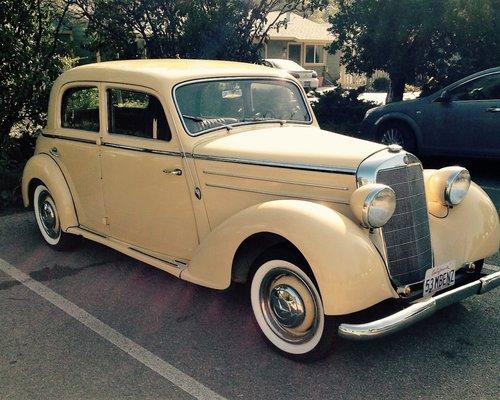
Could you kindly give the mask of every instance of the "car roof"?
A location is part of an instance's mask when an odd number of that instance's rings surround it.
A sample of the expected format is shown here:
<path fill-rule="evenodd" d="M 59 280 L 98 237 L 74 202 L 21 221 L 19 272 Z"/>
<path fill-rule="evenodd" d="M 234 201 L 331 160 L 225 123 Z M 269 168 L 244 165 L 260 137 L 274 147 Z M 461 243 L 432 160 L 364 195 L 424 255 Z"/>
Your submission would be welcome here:
<path fill-rule="evenodd" d="M 254 64 L 228 61 L 184 59 L 141 59 L 103 62 L 85 65 L 74 68 L 62 74 L 58 80 L 58 84 L 82 80 L 127 83 L 133 84 L 162 83 L 174 84 L 183 81 L 202 78 L 234 76 L 260 76 L 283 77 L 287 74 L 269 67 Z"/>

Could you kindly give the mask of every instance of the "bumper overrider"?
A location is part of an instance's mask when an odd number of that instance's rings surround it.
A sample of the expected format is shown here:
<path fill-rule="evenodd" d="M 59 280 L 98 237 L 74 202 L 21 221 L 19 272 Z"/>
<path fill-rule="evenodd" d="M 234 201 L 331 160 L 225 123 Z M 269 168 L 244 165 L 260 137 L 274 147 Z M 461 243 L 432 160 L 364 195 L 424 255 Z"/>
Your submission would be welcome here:
<path fill-rule="evenodd" d="M 476 280 L 432 297 L 422 298 L 404 309 L 381 319 L 361 324 L 352 324 L 344 323 L 339 326 L 338 335 L 344 338 L 354 340 L 369 340 L 385 336 L 401 330 L 410 326 L 430 316 L 439 310 L 445 307 L 477 294 L 482 294 L 490 291 L 500 285 L 500 271 L 482 277 Z"/>

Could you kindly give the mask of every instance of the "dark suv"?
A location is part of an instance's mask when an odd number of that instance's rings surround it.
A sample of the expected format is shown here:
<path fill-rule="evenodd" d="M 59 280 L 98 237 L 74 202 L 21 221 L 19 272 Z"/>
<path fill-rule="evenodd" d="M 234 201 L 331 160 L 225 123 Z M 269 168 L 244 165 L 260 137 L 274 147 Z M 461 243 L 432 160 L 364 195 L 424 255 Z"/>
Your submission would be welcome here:
<path fill-rule="evenodd" d="M 388 144 L 394 143 L 402 145 L 406 150 L 423 155 L 453 155 L 500 158 L 500 67 L 495 67 L 466 77 L 429 96 L 409 101 L 391 103 L 368 110 L 361 127 L 361 138 Z"/>

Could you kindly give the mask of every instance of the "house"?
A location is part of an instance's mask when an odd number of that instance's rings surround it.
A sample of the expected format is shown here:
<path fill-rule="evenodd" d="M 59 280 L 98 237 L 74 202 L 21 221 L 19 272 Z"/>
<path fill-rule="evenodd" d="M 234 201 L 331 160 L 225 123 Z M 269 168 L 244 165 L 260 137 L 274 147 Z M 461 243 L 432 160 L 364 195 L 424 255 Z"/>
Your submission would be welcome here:
<path fill-rule="evenodd" d="M 374 79 L 388 76 L 383 71 L 376 71 L 370 78 L 364 75 L 352 74 L 347 73 L 345 66 L 340 64 L 340 52 L 333 54 L 328 53 L 327 48 L 336 38 L 328 31 L 330 24 L 323 22 L 316 22 L 291 12 L 279 16 L 279 12 L 270 12 L 268 16 L 268 23 L 272 23 L 277 20 L 285 22 L 285 24 L 278 24 L 278 28 L 272 27 L 268 33 L 268 38 L 265 44 L 263 58 L 291 59 L 306 69 L 315 70 L 321 78 L 320 86 L 333 85 L 340 85 L 345 88 L 355 88 L 362 86 L 370 85 Z"/>
<path fill-rule="evenodd" d="M 321 23 L 313 21 L 291 12 L 279 16 L 279 12 L 272 12 L 268 14 L 268 23 L 272 23 L 277 19 L 287 24 L 271 28 L 268 33 L 268 38 L 265 44 L 263 58 L 291 59 L 306 69 L 316 70 L 319 77 L 323 77 L 323 84 L 334 84 L 340 77 L 340 58 L 338 53 L 333 55 L 329 54 L 326 48 L 331 44 L 334 39 L 333 35 L 328 31 L 329 23 Z"/>

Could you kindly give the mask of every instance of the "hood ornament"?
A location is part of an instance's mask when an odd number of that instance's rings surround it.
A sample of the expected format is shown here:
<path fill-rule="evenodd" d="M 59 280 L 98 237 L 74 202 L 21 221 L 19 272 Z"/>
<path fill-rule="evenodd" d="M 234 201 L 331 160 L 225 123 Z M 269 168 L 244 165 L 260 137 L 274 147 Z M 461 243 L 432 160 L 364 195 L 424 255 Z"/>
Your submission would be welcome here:
<path fill-rule="evenodd" d="M 388 147 L 388 151 L 392 153 L 397 153 L 401 151 L 403 147 L 397 144 L 390 144 Z"/>

